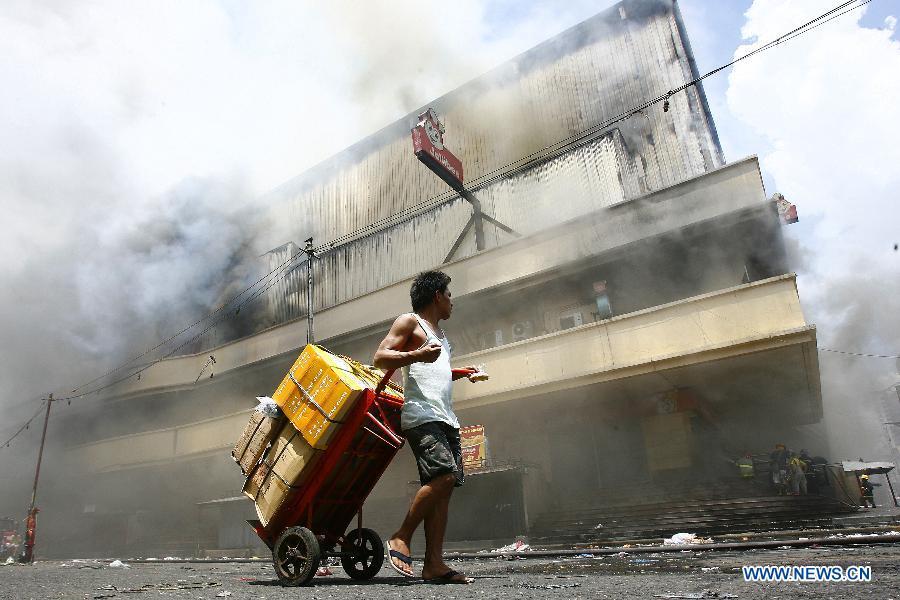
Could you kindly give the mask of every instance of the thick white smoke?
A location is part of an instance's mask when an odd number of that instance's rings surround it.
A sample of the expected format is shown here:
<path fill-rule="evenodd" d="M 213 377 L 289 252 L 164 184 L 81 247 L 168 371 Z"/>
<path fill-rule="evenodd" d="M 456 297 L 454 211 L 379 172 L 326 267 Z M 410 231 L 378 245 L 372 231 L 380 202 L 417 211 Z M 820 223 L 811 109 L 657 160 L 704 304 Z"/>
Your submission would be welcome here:
<path fill-rule="evenodd" d="M 9 342 L 0 365 L 0 404 L 16 404 L 36 394 L 67 387 L 124 357 L 126 350 L 142 350 L 211 309 L 252 277 L 257 255 L 284 242 L 268 221 L 255 221 L 254 197 L 396 118 L 588 15 L 585 5 L 552 15 L 542 8 L 514 11 L 511 6 L 464 3 L 453 6 L 415 2 L 255 3 L 249 5 L 203 0 L 196 2 L 127 3 L 104 1 L 87 4 L 11 2 L 0 9 L 0 162 L 0 196 L 4 217 L 0 245 L 0 336 Z M 516 12 L 508 29 L 497 31 L 488 25 L 490 10 Z"/>
<path fill-rule="evenodd" d="M 798 265 L 800 293 L 809 321 L 818 324 L 819 346 L 881 354 L 898 354 L 900 346 L 900 253 L 894 249 L 900 238 L 900 213 L 896 206 L 896 191 L 900 186 L 900 145 L 900 121 L 896 117 L 896 98 L 900 96 L 900 45 L 895 36 L 896 19 L 889 17 L 879 29 L 861 26 L 862 9 L 836 19 L 811 32 L 736 66 L 728 79 L 727 105 L 743 126 L 761 138 L 761 164 L 780 192 L 799 206 L 801 222 L 786 229 L 799 244 L 805 259 Z M 826 419 L 836 458 L 879 457 L 892 452 L 885 435 L 884 390 L 899 379 L 893 359 L 854 358 L 822 352 L 820 358 Z M 811 0 L 792 2 L 756 0 L 747 12 L 742 34 L 749 42 L 735 51 L 737 56 L 784 33 L 787 24 L 800 24 L 824 11 L 822 3 Z"/>

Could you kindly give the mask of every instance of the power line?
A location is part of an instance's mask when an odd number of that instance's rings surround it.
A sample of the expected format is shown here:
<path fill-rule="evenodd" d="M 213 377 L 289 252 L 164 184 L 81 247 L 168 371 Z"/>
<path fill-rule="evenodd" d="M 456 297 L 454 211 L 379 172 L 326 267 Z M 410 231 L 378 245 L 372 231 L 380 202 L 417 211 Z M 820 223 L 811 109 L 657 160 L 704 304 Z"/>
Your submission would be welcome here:
<path fill-rule="evenodd" d="M 672 96 L 700 83 L 705 79 L 728 68 L 741 61 L 801 35 L 850 11 L 868 4 L 872 0 L 848 0 L 802 25 L 755 49 L 682 85 L 567 138 L 557 141 L 507 164 L 483 174 L 469 182 L 470 189 L 479 189 L 515 172 L 519 172 L 560 155 L 575 147 L 602 135 L 607 128 L 661 102 L 667 102 Z M 71 390 L 70 395 L 58 400 L 71 400 L 95 393 L 138 375 L 196 340 L 223 321 L 236 315 L 242 307 L 255 300 L 288 275 L 289 271 L 285 271 L 237 305 L 236 309 L 225 312 L 226 308 L 246 293 L 276 273 L 283 270 L 306 250 L 301 249 L 215 310 L 141 354 L 130 359 L 113 369 Z M 448 190 L 350 233 L 342 235 L 314 249 L 315 254 L 333 250 L 345 244 L 375 234 L 460 197 L 455 191 Z M 88 386 L 123 369 L 172 341 L 195 327 L 222 312 L 221 317 L 198 334 L 151 363 L 109 383 L 86 392 L 75 394 Z M 31 418 L 16 435 L 20 434 L 36 416 Z M 890 356 L 870 355 L 881 358 L 894 358 Z M 847 354 L 854 353 L 835 351 Z"/>
<path fill-rule="evenodd" d="M 835 353 L 859 357 L 877 358 L 896 359 L 900 359 L 900 355 L 886 355 L 869 353 L 865 353 L 846 351 L 835 349 L 819 347 L 819 351 Z"/>
<path fill-rule="evenodd" d="M 177 333 L 164 340 L 145 352 L 130 359 L 113 369 L 71 390 L 70 394 L 77 392 L 85 387 L 110 375 L 122 369 L 128 365 L 140 359 L 163 346 L 196 326 L 215 315 L 223 311 L 238 298 L 293 260 L 304 251 L 300 250 L 274 269 L 261 277 L 255 282 L 234 296 L 221 306 Z"/>
<path fill-rule="evenodd" d="M 9 446 L 12 441 L 27 429 L 28 429 L 31 423 L 40 415 L 43 410 L 43 406 L 49 400 L 44 399 L 39 406 L 35 414 L 22 425 L 19 430 L 3 443 L 0 447 L 4 448 Z"/>
<path fill-rule="evenodd" d="M 123 376 L 96 388 L 80 393 L 59 398 L 59 400 L 70 400 L 82 398 L 101 391 L 125 381 L 140 374 L 173 355 L 182 349 L 198 340 L 208 332 L 226 320 L 234 317 L 241 308 L 253 302 L 274 285 L 281 281 L 290 271 L 286 269 L 278 279 L 273 279 L 268 285 L 242 301 L 236 308 L 234 312 L 223 313 L 219 318 L 195 335 L 152 362 Z M 297 257 L 299 252 L 278 268 L 282 268 Z"/>
<path fill-rule="evenodd" d="M 284 279 L 293 269 L 290 264 L 306 250 L 300 250 L 267 274 L 256 283 L 277 272 L 282 271 L 280 276 L 271 280 L 265 287 L 258 290 L 238 304 L 234 311 L 225 312 L 215 321 L 201 331 L 178 346 L 172 349 L 164 355 L 140 368 L 101 386 L 79 394 L 75 394 L 55 399 L 69 401 L 94 394 L 138 375 L 149 369 L 156 364 L 170 357 L 182 349 L 198 340 L 204 335 L 226 320 L 234 317 L 239 313 L 241 308 L 251 303 L 260 297 L 272 287 Z M 208 317 L 215 314 L 211 313 Z"/>

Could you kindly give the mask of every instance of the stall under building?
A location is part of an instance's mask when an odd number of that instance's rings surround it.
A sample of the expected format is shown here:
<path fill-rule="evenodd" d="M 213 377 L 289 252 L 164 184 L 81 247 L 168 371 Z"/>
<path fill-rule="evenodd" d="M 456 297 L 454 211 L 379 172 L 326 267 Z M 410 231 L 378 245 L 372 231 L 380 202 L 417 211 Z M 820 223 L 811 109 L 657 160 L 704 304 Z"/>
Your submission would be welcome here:
<path fill-rule="evenodd" d="M 677 3 L 664 0 L 622 2 L 429 104 L 447 123 L 446 142 L 466 166 L 466 186 L 477 195 L 485 212 L 518 233 L 518 237 L 485 222 L 485 248 L 477 250 L 471 234 L 458 241 L 473 207 L 414 158 L 409 134 L 423 108 L 411 113 L 275 190 L 265 198 L 273 213 L 290 215 L 290 231 L 271 242 L 271 267 L 289 262 L 267 296 L 270 327 L 244 338 L 164 361 L 93 400 L 67 434 L 73 463 L 90 483 L 72 492 L 66 519 L 79 528 L 65 542 L 81 552 L 145 553 L 234 552 L 254 547 L 254 533 L 241 520 L 254 516 L 251 502 L 238 496 L 243 480 L 229 453 L 259 395 L 270 394 L 307 340 L 306 262 L 288 260 L 309 236 L 323 245 L 313 265 L 315 339 L 331 350 L 368 361 L 396 315 L 408 311 L 410 279 L 419 271 L 438 267 L 449 274 L 456 308 L 446 328 L 454 344 L 454 365 L 485 364 L 492 377 L 486 383 L 456 383 L 455 404 L 462 424 L 483 426 L 488 448 L 485 462 L 455 498 L 449 538 L 457 541 L 581 534 L 572 525 L 622 506 L 742 499 L 765 511 L 766 486 L 737 480 L 734 459 L 745 451 L 766 452 L 777 441 L 825 446 L 818 425 L 822 417 L 815 327 L 804 318 L 794 276 L 786 259 L 778 208 L 766 195 L 755 156 L 725 163 L 701 84 L 613 125 L 607 120 L 691 80 L 698 75 Z M 376 487 L 366 510 L 370 526 L 390 534 L 405 511 L 417 472 L 409 452 L 404 450 Z M 608 521 L 606 530 L 582 524 L 584 536 L 619 535 Z M 215 377 L 196 378 L 213 354 Z"/>

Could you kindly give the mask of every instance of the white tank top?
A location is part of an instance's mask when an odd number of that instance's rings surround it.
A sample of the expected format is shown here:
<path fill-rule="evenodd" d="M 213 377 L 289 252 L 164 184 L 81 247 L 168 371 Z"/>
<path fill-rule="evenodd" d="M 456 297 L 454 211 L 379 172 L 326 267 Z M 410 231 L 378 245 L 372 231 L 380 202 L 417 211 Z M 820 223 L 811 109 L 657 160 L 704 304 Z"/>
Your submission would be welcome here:
<path fill-rule="evenodd" d="M 449 340 L 437 337 L 426 322 L 413 312 L 412 314 L 426 334 L 426 345 L 432 342 L 441 344 L 442 350 L 436 361 L 432 363 L 417 362 L 403 368 L 404 403 L 401 414 L 401 429 L 406 430 L 430 422 L 438 421 L 446 423 L 452 427 L 459 428 L 459 423 L 452 409 L 452 377 L 450 361 L 451 351 Z"/>

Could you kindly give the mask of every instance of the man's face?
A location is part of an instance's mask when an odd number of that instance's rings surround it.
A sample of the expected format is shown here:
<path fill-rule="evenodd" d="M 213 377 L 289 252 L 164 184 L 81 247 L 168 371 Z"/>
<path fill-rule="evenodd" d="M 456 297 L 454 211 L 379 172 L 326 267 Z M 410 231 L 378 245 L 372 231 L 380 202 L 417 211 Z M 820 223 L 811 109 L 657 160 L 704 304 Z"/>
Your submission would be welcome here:
<path fill-rule="evenodd" d="M 438 291 L 435 295 L 435 304 L 437 308 L 441 319 L 449 319 L 453 308 L 453 303 L 451 299 L 451 294 L 449 287 L 444 291 Z"/>

